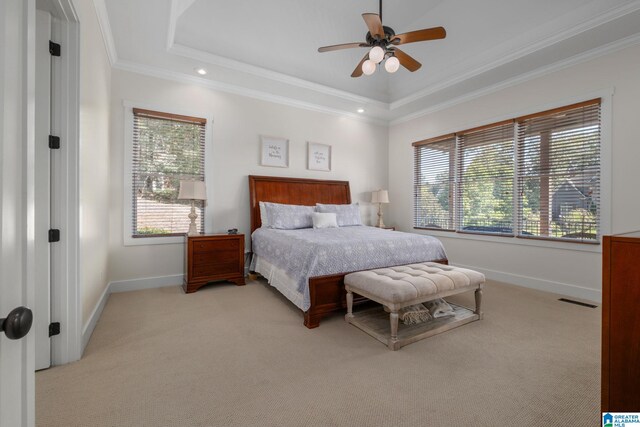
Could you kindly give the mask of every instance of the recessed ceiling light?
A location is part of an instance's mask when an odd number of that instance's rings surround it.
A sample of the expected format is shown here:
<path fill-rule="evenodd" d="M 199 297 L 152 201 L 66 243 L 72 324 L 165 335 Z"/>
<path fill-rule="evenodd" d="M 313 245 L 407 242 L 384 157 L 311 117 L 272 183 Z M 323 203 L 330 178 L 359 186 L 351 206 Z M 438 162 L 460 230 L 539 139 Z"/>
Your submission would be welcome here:
<path fill-rule="evenodd" d="M 365 111 L 365 109 L 363 108 L 358 108 L 357 111 L 359 113 L 364 113 Z"/>
<path fill-rule="evenodd" d="M 203 68 L 196 68 L 195 70 L 198 74 L 202 75 L 206 75 L 207 73 L 207 71 Z"/>

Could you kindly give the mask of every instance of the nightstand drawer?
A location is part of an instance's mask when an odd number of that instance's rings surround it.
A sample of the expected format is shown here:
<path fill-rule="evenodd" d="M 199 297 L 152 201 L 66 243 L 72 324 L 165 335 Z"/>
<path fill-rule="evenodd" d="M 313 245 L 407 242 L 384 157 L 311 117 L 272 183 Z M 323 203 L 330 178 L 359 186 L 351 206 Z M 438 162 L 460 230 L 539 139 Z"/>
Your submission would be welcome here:
<path fill-rule="evenodd" d="M 192 266 L 194 267 L 204 265 L 213 265 L 220 266 L 228 264 L 230 262 L 235 265 L 239 265 L 238 254 L 238 249 L 233 250 L 218 251 L 206 252 L 193 252 Z"/>
<path fill-rule="evenodd" d="M 205 277 L 224 276 L 235 273 L 237 274 L 241 274 L 240 266 L 237 261 L 228 261 L 224 262 L 194 265 L 192 278 L 197 279 L 201 277 Z"/>
<path fill-rule="evenodd" d="M 235 254 L 239 250 L 240 242 L 238 239 L 226 239 L 222 240 L 201 240 L 193 242 L 193 248 L 194 254 L 203 255 L 209 252 L 217 252 L 215 253 L 228 252 Z"/>

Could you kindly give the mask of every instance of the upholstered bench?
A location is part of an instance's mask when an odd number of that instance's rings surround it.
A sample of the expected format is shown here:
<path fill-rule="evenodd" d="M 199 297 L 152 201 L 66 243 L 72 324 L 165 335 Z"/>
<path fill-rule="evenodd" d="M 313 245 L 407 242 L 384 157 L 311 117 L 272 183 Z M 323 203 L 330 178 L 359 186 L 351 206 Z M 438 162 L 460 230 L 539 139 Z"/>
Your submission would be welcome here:
<path fill-rule="evenodd" d="M 347 274 L 344 280 L 347 297 L 347 313 L 345 320 L 385 343 L 392 350 L 396 350 L 405 345 L 482 318 L 481 303 L 483 285 L 485 281 L 484 275 L 476 271 L 430 262 L 363 271 Z M 399 310 L 409 306 L 470 291 L 475 291 L 475 311 L 454 304 L 454 315 L 444 318 L 430 320 L 422 324 L 403 327 L 400 336 L 398 330 Z M 359 313 L 353 314 L 353 292 L 386 306 L 390 313 L 387 321 L 385 311 L 379 308 Z"/>

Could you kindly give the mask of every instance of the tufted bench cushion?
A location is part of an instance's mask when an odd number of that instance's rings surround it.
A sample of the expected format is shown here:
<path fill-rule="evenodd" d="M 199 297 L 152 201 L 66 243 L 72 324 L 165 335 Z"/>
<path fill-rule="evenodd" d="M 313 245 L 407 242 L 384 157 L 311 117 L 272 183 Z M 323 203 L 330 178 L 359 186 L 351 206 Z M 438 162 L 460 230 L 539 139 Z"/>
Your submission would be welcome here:
<path fill-rule="evenodd" d="M 364 271 L 347 274 L 344 280 L 347 297 L 347 307 L 348 311 L 345 320 L 364 330 L 387 344 L 394 351 L 402 346 L 420 339 L 452 328 L 482 318 L 481 306 L 482 288 L 486 278 L 483 274 L 472 270 L 430 262 L 419 263 Z M 476 307 L 474 311 L 469 310 L 450 320 L 448 325 L 443 325 L 402 339 L 398 339 L 398 310 L 408 306 L 469 291 L 475 290 Z M 386 306 L 390 312 L 390 336 L 382 337 L 379 332 L 374 330 L 364 321 L 353 315 L 353 293 L 361 295 Z"/>
<path fill-rule="evenodd" d="M 378 299 L 373 299 L 384 304 L 382 301 L 395 304 L 401 304 L 419 299 L 426 301 L 437 298 L 439 294 L 454 290 L 467 290 L 485 282 L 485 278 L 483 274 L 472 270 L 430 262 L 391 267 L 351 273 L 345 276 L 345 283 L 353 292 L 364 291 L 368 294 L 375 295 Z"/>

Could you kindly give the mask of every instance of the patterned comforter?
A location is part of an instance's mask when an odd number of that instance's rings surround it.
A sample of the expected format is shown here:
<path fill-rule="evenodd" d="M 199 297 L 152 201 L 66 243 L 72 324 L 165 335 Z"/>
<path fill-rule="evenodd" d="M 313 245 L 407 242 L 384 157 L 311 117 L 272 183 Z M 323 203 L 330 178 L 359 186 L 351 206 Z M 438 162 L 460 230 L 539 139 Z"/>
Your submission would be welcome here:
<path fill-rule="evenodd" d="M 304 295 L 302 309 L 306 311 L 310 306 L 308 280 L 311 277 L 351 272 L 421 262 L 445 259 L 446 254 L 440 241 L 433 237 L 363 226 L 316 229 L 280 230 L 259 228 L 252 235 L 252 249 L 255 255 L 264 259 L 283 271 L 296 282 L 298 291 Z"/>

